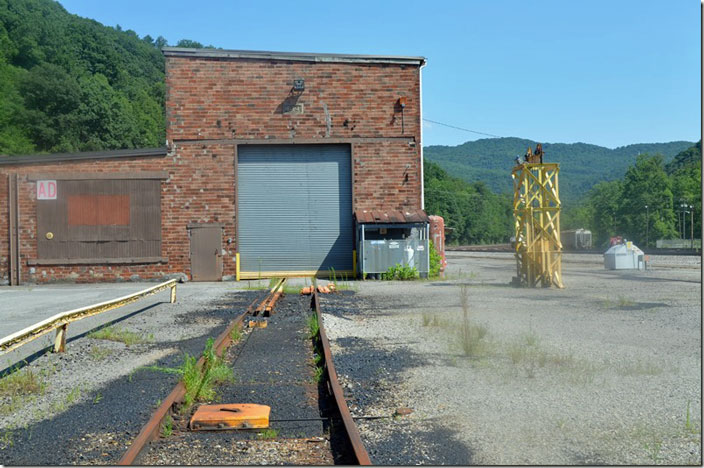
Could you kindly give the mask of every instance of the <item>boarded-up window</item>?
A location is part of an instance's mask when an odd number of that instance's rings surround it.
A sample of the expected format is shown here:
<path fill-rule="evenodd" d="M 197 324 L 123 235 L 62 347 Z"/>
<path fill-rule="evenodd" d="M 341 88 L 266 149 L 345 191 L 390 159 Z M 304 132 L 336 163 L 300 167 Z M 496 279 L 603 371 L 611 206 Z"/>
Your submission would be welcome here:
<path fill-rule="evenodd" d="M 73 195 L 69 196 L 67 201 L 68 217 L 68 225 L 72 226 L 87 225 L 91 226 L 106 225 L 129 225 L 130 215 L 130 195 L 96 195 L 86 194 L 84 195 Z"/>
<path fill-rule="evenodd" d="M 98 180 L 58 180 L 56 200 L 37 200 L 38 259 L 122 259 L 133 260 L 161 257 L 161 227 L 160 180 L 150 179 L 102 179 Z"/>

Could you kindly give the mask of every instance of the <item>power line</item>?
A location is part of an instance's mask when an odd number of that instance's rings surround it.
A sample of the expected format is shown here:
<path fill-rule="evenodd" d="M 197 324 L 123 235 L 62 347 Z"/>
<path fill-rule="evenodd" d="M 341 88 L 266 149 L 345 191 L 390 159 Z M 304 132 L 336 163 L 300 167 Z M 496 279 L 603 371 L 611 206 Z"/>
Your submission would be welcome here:
<path fill-rule="evenodd" d="M 499 138 L 503 138 L 501 136 L 493 134 L 482 132 L 472 130 L 452 125 L 440 122 L 425 118 L 422 120 L 432 123 L 459 130 L 477 134 L 493 137 Z"/>

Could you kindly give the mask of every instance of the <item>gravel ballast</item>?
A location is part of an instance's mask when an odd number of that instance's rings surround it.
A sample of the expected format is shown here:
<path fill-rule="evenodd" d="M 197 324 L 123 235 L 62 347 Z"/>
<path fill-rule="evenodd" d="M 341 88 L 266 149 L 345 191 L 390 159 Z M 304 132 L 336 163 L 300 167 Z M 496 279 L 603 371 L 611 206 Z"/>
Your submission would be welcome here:
<path fill-rule="evenodd" d="M 320 419 L 324 414 L 325 397 L 319 398 L 319 385 L 313 377 L 313 353 L 307 319 L 311 316 L 310 296 L 284 295 L 276 304 L 273 315 L 265 319 L 267 324 L 266 328 L 245 329 L 240 340 L 226 351 L 225 360 L 234 372 L 234 381 L 218 386 L 216 400 L 201 404 L 220 403 L 254 403 L 271 407 L 269 430 L 257 430 L 189 431 L 183 423 L 172 434 L 151 443 L 138 460 L 139 464 L 150 465 L 214 464 L 223 465 L 299 464 L 316 465 L 332 464 L 334 459 L 328 436 L 328 430 Z M 195 405 L 183 420 L 188 419 L 199 405 Z M 268 437 L 274 440 L 266 440 L 261 437 Z"/>
<path fill-rule="evenodd" d="M 565 255 L 562 274 L 566 289 L 524 289 L 508 286 L 516 268 L 511 254 L 448 252 L 448 279 L 419 282 L 360 282 L 356 291 L 323 297 L 324 318 L 336 365 L 355 416 L 390 415 L 400 406 L 413 409 L 411 415 L 357 422 L 374 464 L 701 464 L 701 257 L 651 257 L 650 271 L 605 271 L 602 255 Z M 461 339 L 463 314 L 461 285 L 466 285 L 469 340 Z"/>
<path fill-rule="evenodd" d="M 115 464 L 161 400 L 166 397 L 178 380 L 177 375 L 157 371 L 144 366 L 177 367 L 183 360 L 183 354 L 200 355 L 208 337 L 216 337 L 234 317 L 243 311 L 256 296 L 262 295 L 262 291 L 236 290 L 232 284 L 200 284 L 180 285 L 177 304 L 162 303 L 121 321 L 114 326 L 132 333 L 144 341 L 128 346 L 121 342 L 85 337 L 68 342 L 65 354 L 47 353 L 18 372 L 32 372 L 45 386 L 44 392 L 34 396 L 2 396 L 0 403 L 0 464 L 9 465 Z"/>

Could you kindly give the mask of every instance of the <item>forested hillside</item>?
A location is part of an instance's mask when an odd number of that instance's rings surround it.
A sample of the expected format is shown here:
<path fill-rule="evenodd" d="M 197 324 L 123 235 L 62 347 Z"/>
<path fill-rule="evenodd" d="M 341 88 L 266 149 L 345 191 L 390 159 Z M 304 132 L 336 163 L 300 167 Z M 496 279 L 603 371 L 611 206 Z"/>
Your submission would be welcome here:
<path fill-rule="evenodd" d="M 164 61 L 160 49 L 167 44 L 164 38 L 139 37 L 134 31 L 108 27 L 97 22 L 68 13 L 60 4 L 51 0 L 0 0 L 0 154 L 22 154 L 38 152 L 64 152 L 162 146 L 164 142 Z M 183 40 L 176 45 L 191 47 L 203 47 L 198 42 Z"/>
<path fill-rule="evenodd" d="M 671 163 L 666 165 L 661 155 L 639 155 L 633 165 L 628 167 L 623 178 L 607 182 L 602 182 L 593 187 L 583 201 L 564 212 L 562 225 L 566 228 L 586 227 L 592 231 L 597 245 L 604 245 L 610 236 L 622 235 L 642 246 L 654 246 L 657 239 L 675 238 L 679 237 L 690 238 L 692 230 L 690 223 L 694 218 L 694 233 L 696 238 L 700 238 L 702 224 L 701 141 L 675 156 Z M 690 214 L 683 218 L 678 213 L 682 204 L 693 206 L 694 216 Z"/>
<path fill-rule="evenodd" d="M 637 144 L 611 149 L 595 145 L 580 143 L 571 144 L 555 143 L 542 143 L 545 154 L 545 161 L 560 163 L 560 191 L 562 200 L 568 203 L 581 199 L 597 183 L 616 179 L 624 175 L 627 167 L 635 162 L 638 154 L 662 154 L 668 163 L 675 155 L 691 146 L 693 142 L 677 141 L 668 143 Z M 429 146 L 424 148 L 424 156 L 439 165 L 452 174 L 469 182 L 482 181 L 494 191 L 508 193 L 512 190 L 511 169 L 515 163 L 515 156 L 524 155 L 528 147 L 535 148 L 535 141 L 517 138 L 491 138 L 472 141 L 456 146 Z"/>
<path fill-rule="evenodd" d="M 478 244 L 507 243 L 512 233 L 512 218 L 511 199 L 509 195 L 493 193 L 483 182 L 469 183 L 461 179 L 452 177 L 438 165 L 427 160 L 424 162 L 425 208 L 428 213 L 443 216 L 447 227 L 453 229 L 447 233 L 447 244 Z"/>

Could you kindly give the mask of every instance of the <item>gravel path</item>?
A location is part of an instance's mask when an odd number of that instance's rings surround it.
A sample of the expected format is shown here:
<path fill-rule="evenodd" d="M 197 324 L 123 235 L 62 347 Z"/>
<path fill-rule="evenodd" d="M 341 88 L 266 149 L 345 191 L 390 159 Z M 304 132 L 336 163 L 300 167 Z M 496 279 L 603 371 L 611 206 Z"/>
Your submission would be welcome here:
<path fill-rule="evenodd" d="M 48 353 L 18 372 L 33 374 L 45 391 L 30 396 L 23 392 L 12 395 L 5 388 L 0 397 L 0 463 L 6 465 L 115 464 L 162 398 L 169 394 L 178 376 L 143 368 L 147 366 L 176 367 L 182 362 L 183 353 L 200 354 L 207 338 L 217 336 L 235 315 L 245 309 L 259 291 L 236 291 L 233 285 L 222 284 L 205 287 L 201 285 L 179 288 L 178 304 L 161 304 L 119 322 L 116 326 L 132 333 L 144 342 L 127 346 L 121 342 L 84 337 L 68 343 L 66 352 L 61 354 Z"/>
<path fill-rule="evenodd" d="M 601 256 L 567 255 L 563 264 L 564 289 L 518 289 L 508 286 L 516 267 L 510 254 L 450 252 L 448 278 L 442 281 L 405 283 L 361 282 L 356 293 L 326 296 L 324 300 L 325 325 L 332 343 L 336 365 L 356 415 L 390 415 L 398 406 L 414 409 L 409 416 L 360 423 L 360 429 L 375 464 L 701 464 L 701 257 L 652 258 L 650 271 L 606 271 Z M 467 339 L 460 338 L 463 327 L 463 289 L 467 305 Z"/>

